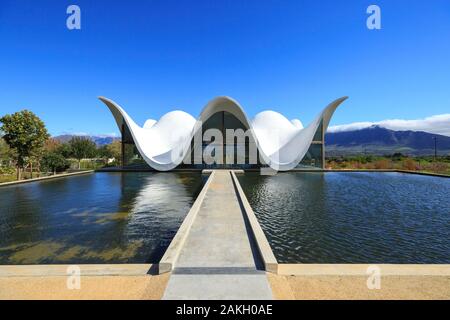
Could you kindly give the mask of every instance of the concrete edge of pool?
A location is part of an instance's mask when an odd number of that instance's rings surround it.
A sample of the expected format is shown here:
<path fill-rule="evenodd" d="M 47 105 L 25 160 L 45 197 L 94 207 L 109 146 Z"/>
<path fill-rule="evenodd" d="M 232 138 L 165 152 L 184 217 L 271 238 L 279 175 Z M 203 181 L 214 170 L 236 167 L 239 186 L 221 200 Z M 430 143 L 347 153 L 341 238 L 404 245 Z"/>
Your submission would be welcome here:
<path fill-rule="evenodd" d="M 18 181 L 6 182 L 0 183 L 0 187 L 4 187 L 8 186 L 17 185 L 35 182 L 39 182 L 56 179 L 87 174 L 93 173 L 96 171 L 94 170 L 85 170 L 83 171 L 68 173 L 59 174 L 48 176 L 30 179 L 26 179 Z"/>
<path fill-rule="evenodd" d="M 66 264 L 68 265 L 63 264 L 59 265 L 4 265 L 0 266 L 0 277 L 37 277 L 70 276 L 74 266 L 79 267 L 80 275 L 83 276 L 134 276 L 152 275 L 157 274 L 158 264 Z"/>
<path fill-rule="evenodd" d="M 372 264 L 278 264 L 278 275 L 287 275 L 310 276 L 325 275 L 348 276 L 369 276 L 368 269 L 374 266 L 378 267 L 382 276 L 450 276 L 450 264 Z"/>
<path fill-rule="evenodd" d="M 281 276 L 368 276 L 368 268 L 374 266 L 380 267 L 381 276 L 435 276 L 450 277 L 450 264 L 276 264 L 277 272 L 266 271 Z M 70 271 L 73 266 L 79 267 L 81 276 L 151 276 L 158 275 L 159 264 L 80 264 L 62 265 L 0 265 L 0 278 L 19 277 L 49 277 L 62 276 L 66 277 L 71 275 Z"/>
<path fill-rule="evenodd" d="M 303 173 L 334 173 L 332 172 L 341 173 L 361 172 L 372 173 L 403 173 L 407 174 L 420 175 L 437 177 L 450 178 L 450 174 L 444 174 L 428 172 L 418 171 L 405 170 L 395 169 L 304 169 L 293 169 L 288 172 Z M 236 171 L 236 173 L 255 172 L 259 172 L 261 169 L 245 169 L 240 172 Z"/>
<path fill-rule="evenodd" d="M 249 223 L 252 234 L 257 246 L 266 271 L 274 273 L 277 273 L 278 269 L 278 264 L 274 254 L 266 237 L 261 227 L 253 210 L 250 205 L 246 196 L 241 187 L 237 177 L 236 178 L 235 172 L 231 171 L 231 174 L 235 188 L 236 188 L 237 194 L 242 206 L 243 212 L 244 212 Z"/>
<path fill-rule="evenodd" d="M 159 263 L 159 267 L 158 269 L 160 274 L 163 273 L 170 272 L 173 268 L 180 253 L 191 228 L 200 209 L 202 203 L 204 199 L 215 173 L 214 174 L 214 170 L 209 176 L 205 184 L 193 204 L 185 218 L 164 254 Z"/>

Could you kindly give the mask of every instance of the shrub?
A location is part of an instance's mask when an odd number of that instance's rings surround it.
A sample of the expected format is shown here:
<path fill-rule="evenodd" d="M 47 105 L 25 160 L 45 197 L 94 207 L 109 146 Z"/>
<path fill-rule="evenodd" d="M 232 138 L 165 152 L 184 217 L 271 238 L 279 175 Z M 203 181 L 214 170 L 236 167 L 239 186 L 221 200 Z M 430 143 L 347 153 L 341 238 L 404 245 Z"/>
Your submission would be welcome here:
<path fill-rule="evenodd" d="M 392 164 L 389 160 L 385 159 L 383 159 L 375 161 L 374 165 L 375 169 L 387 169 L 392 168 Z"/>
<path fill-rule="evenodd" d="M 417 169 L 417 165 L 415 161 L 413 159 L 409 158 L 408 158 L 404 160 L 403 159 L 402 165 L 403 169 L 408 170 L 415 170 Z"/>
<path fill-rule="evenodd" d="M 46 170 L 54 172 L 54 173 L 63 171 L 69 168 L 69 163 L 60 153 L 54 152 L 50 152 L 45 155 L 44 156 L 42 160 L 42 167 Z"/>
<path fill-rule="evenodd" d="M 368 163 L 365 165 L 365 169 L 369 169 L 371 170 L 376 168 L 374 163 Z"/>
<path fill-rule="evenodd" d="M 0 174 L 5 175 L 15 174 L 16 172 L 15 168 L 9 167 L 0 167 Z"/>
<path fill-rule="evenodd" d="M 427 169 L 433 172 L 440 173 L 446 173 L 448 169 L 448 165 L 444 163 L 438 162 L 436 163 L 432 163 Z"/>

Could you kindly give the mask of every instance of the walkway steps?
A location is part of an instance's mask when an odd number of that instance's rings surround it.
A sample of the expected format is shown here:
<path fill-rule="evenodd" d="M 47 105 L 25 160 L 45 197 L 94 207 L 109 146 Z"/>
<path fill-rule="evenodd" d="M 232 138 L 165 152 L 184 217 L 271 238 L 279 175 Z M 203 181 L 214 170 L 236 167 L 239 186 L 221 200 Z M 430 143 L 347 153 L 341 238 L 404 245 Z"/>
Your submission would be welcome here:
<path fill-rule="evenodd" d="M 164 299 L 217 299 L 221 300 L 236 299 L 240 300 L 253 299 L 272 299 L 272 293 L 265 273 L 262 269 L 257 247 L 255 243 L 248 223 L 242 210 L 233 182 L 230 171 L 217 170 L 212 177 L 202 203 L 186 237 L 176 262 L 163 298 Z"/>

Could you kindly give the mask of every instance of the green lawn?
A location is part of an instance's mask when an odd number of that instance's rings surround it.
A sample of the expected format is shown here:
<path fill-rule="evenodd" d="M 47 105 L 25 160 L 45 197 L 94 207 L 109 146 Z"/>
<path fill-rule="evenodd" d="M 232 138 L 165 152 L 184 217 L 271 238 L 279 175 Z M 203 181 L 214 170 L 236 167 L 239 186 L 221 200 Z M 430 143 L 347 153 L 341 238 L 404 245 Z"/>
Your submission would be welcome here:
<path fill-rule="evenodd" d="M 12 174 L 0 174 L 0 183 L 10 182 L 17 181 L 16 177 L 16 173 Z M 34 173 L 33 174 L 33 178 L 49 176 L 49 175 L 53 175 L 50 173 L 45 173 L 41 172 L 39 176 L 36 172 Z M 31 177 L 29 172 L 25 172 L 27 173 L 22 173 L 22 180 L 30 179 Z"/>
<path fill-rule="evenodd" d="M 16 175 L 14 174 L 3 174 L 1 175 L 0 176 L 0 183 L 11 182 L 16 180 Z"/>

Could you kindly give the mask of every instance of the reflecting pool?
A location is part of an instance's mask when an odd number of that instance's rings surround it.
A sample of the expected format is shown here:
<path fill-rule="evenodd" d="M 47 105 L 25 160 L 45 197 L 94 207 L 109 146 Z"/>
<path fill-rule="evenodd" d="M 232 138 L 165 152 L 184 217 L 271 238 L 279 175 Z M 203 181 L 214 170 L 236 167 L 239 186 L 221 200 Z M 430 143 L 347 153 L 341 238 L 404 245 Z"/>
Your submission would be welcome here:
<path fill-rule="evenodd" d="M 203 184 L 201 173 L 153 173 L 145 172 L 137 173 L 98 173 L 0 188 L 0 264 L 113 263 L 155 263 L 159 261 L 199 193 Z"/>
<path fill-rule="evenodd" d="M 446 263 L 450 263 L 450 179 L 445 178 L 396 173 L 346 173 L 281 173 L 275 176 L 261 176 L 256 173 L 248 173 L 238 176 L 243 189 L 263 228 L 279 263 Z"/>

